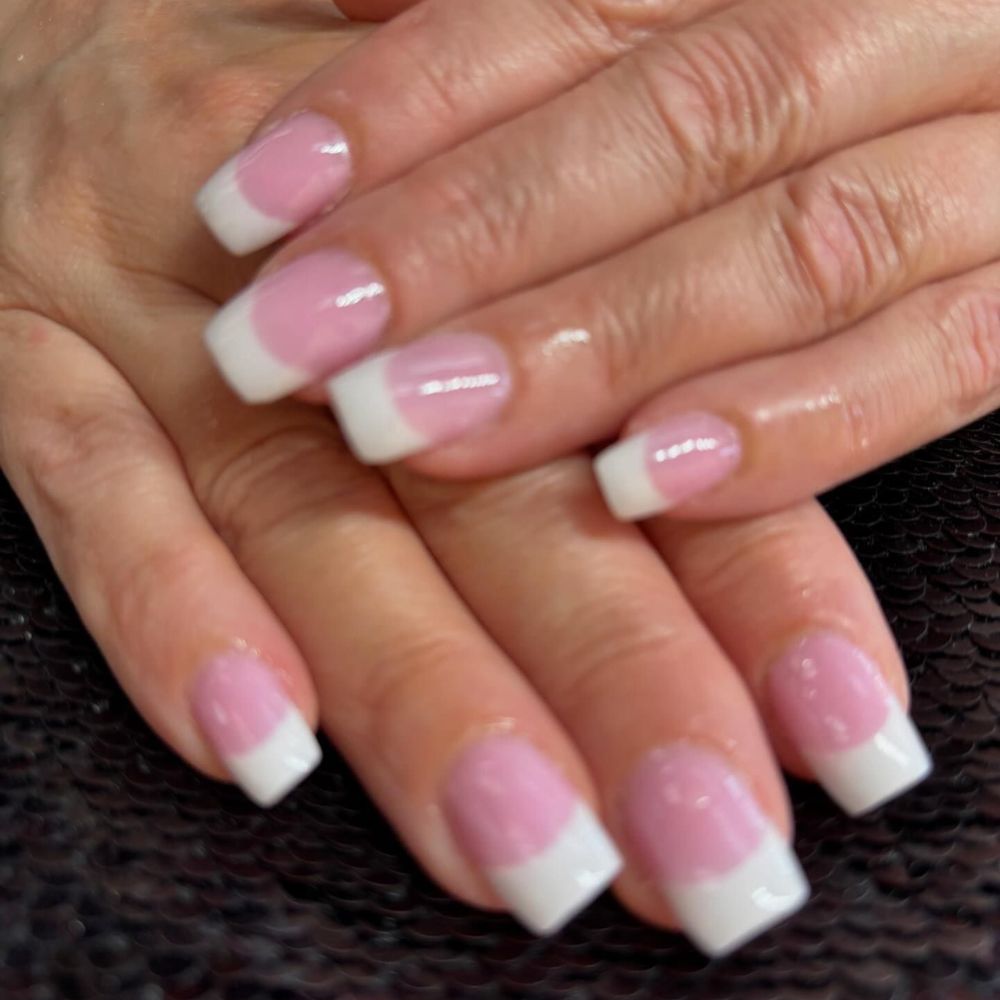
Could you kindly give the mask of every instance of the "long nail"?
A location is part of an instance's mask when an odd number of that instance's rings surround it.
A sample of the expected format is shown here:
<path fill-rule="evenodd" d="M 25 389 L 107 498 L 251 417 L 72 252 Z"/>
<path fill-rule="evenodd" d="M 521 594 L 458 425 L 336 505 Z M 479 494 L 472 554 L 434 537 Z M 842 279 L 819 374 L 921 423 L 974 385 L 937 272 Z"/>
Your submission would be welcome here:
<path fill-rule="evenodd" d="M 726 954 L 798 910 L 808 898 L 809 887 L 792 850 L 766 817 L 743 780 L 720 755 L 687 743 L 678 743 L 654 750 L 637 767 L 625 789 L 624 816 L 631 839 L 645 869 L 655 880 L 685 931 L 705 953 L 715 956 Z"/>
<path fill-rule="evenodd" d="M 509 368 L 503 352 L 492 339 L 476 334 L 443 333 L 426 337 L 403 347 L 369 358 L 332 379 L 328 385 L 331 402 L 345 435 L 357 458 L 367 464 L 386 464 L 446 442 L 498 415 L 511 391 Z"/>
<path fill-rule="evenodd" d="M 312 112 L 302 112 L 275 126 L 224 165 L 203 187 L 196 200 L 199 212 L 218 240 L 233 253 L 243 255 L 259 249 L 286 235 L 341 198 L 347 190 L 351 176 L 351 158 L 345 135 L 331 119 Z"/>
<path fill-rule="evenodd" d="M 320 762 L 321 751 L 315 736 L 298 710 L 289 699 L 273 670 L 260 659 L 248 653 L 234 650 L 215 657 L 204 666 L 196 678 L 192 692 L 193 712 L 205 735 L 235 780 L 252 800 L 262 807 L 274 805 L 305 778 Z"/>
<path fill-rule="evenodd" d="M 457 842 L 469 859 L 479 867 L 516 917 L 537 935 L 554 933 L 605 889 L 622 869 L 620 856 L 598 819 L 554 766 L 527 742 L 514 736 L 491 736 L 465 750 L 453 767 L 444 790 L 445 812 Z"/>
<path fill-rule="evenodd" d="M 931 759 L 917 730 L 889 688 L 876 664 L 854 645 L 838 635 L 822 631 L 797 640 L 768 671 L 769 697 L 781 722 L 829 795 L 850 815 L 860 815 L 897 796 L 924 779 L 932 769 Z"/>
<path fill-rule="evenodd" d="M 345 252 L 331 250 L 305 255 L 257 282 L 228 304 L 215 317 L 205 331 L 206 343 L 225 379 L 241 398 L 252 404 L 273 401 L 317 381 L 361 357 L 375 345 L 389 320 L 390 308 L 383 282 L 367 263 Z"/>
<path fill-rule="evenodd" d="M 602 452 L 594 461 L 594 470 L 608 506 L 615 517 L 625 521 L 640 520 L 668 510 L 710 488 L 729 476 L 740 464 L 742 451 L 739 434 L 734 427 L 712 414 L 695 412 L 675 417 L 647 431 L 624 440 Z"/>

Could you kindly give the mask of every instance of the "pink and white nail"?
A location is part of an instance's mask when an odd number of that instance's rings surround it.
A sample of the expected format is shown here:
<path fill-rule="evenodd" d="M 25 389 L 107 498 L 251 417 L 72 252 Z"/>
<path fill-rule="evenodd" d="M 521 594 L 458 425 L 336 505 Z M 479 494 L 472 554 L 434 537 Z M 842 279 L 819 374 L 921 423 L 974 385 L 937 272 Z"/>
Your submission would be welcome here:
<path fill-rule="evenodd" d="M 288 234 L 337 201 L 345 194 L 351 180 L 351 158 L 345 135 L 331 119 L 312 112 L 302 112 L 275 126 L 225 164 L 203 187 L 196 200 L 197 209 L 217 239 L 233 253 L 241 255 L 255 251 Z"/>
<path fill-rule="evenodd" d="M 553 934 L 602 892 L 621 871 L 622 859 L 600 822 L 552 763 L 524 740 L 513 736 L 491 736 L 465 750 L 453 767 L 444 790 L 445 811 L 455 839 L 469 859 L 479 867 L 515 916 L 535 934 Z"/>
<path fill-rule="evenodd" d="M 712 414 L 696 412 L 677 416 L 643 433 L 627 438 L 603 451 L 594 461 L 594 471 L 607 504 L 614 516 L 623 521 L 640 520 L 666 511 L 710 488 L 729 476 L 740 464 L 742 451 L 739 434 L 734 427 Z"/>
<path fill-rule="evenodd" d="M 836 634 L 824 632 L 806 636 L 795 642 L 771 668 L 768 675 L 768 693 L 777 716 L 828 793 L 849 815 L 861 815 L 897 796 L 926 778 L 933 766 L 918 731 L 886 683 L 877 665 L 854 645 Z"/>
<path fill-rule="evenodd" d="M 277 676 L 263 661 L 247 652 L 234 650 L 217 656 L 205 665 L 195 680 L 192 695 L 193 712 L 205 735 L 235 780 L 252 800 L 262 807 L 274 805 L 305 778 L 320 762 L 321 751 L 315 736 L 300 713 L 287 696 Z"/>
<path fill-rule="evenodd" d="M 494 418 L 505 405 L 512 385 L 504 352 L 492 339 L 476 334 L 440 333 L 372 357 L 334 377 L 328 384 L 331 403 L 342 429 L 357 458 L 367 464 L 386 464 L 446 442 Z"/>
<path fill-rule="evenodd" d="M 254 283 L 215 315 L 205 332 L 205 341 L 224 379 L 245 402 L 256 403 L 271 402 L 318 381 L 363 356 L 376 345 L 390 317 L 390 305 L 380 276 L 365 262 L 346 252 L 330 250 L 305 255 Z"/>
<path fill-rule="evenodd" d="M 791 848 L 763 813 L 746 784 L 719 754 L 686 742 L 655 749 L 637 767 L 625 789 L 624 820 L 639 859 L 661 890 L 687 935 L 709 956 L 727 954 L 798 910 L 809 897 L 809 886 Z"/>

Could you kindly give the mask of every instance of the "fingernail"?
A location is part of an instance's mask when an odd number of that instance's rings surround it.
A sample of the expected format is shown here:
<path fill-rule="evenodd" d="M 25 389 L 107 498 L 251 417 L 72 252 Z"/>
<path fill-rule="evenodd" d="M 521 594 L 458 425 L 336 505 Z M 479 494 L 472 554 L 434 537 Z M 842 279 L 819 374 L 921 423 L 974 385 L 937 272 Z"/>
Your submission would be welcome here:
<path fill-rule="evenodd" d="M 553 764 L 527 742 L 514 736 L 493 736 L 466 749 L 451 770 L 444 792 L 445 813 L 459 847 L 482 871 L 516 917 L 533 932 L 542 935 L 555 932 L 592 901 L 615 879 L 623 862 L 601 823 Z"/>
<path fill-rule="evenodd" d="M 734 427 L 712 414 L 696 412 L 677 416 L 645 432 L 626 439 L 608 448 L 597 457 L 594 464 L 595 473 L 609 509 L 619 520 L 630 521 L 643 519 L 668 510 L 706 490 L 731 474 L 741 462 L 742 450 L 739 435 Z"/>
<path fill-rule="evenodd" d="M 367 263 L 342 251 L 323 251 L 304 256 L 258 281 L 222 309 L 209 324 L 205 334 L 207 344 L 224 378 L 239 396 L 250 403 L 270 402 L 319 380 L 364 355 L 376 344 L 388 321 L 391 309 L 383 282 Z"/>
<path fill-rule="evenodd" d="M 762 811 L 744 781 L 720 755 L 687 743 L 679 743 L 653 750 L 637 767 L 625 789 L 624 818 L 639 859 L 658 885 L 690 939 L 711 957 L 727 954 L 799 909 L 808 898 L 809 888 L 794 853 Z"/>
<path fill-rule="evenodd" d="M 918 731 L 887 685 L 878 666 L 857 647 L 834 633 L 816 633 L 796 641 L 768 671 L 769 696 L 779 719 L 824 788 L 848 814 L 859 815 L 873 809 L 922 781 L 932 770 L 932 762 Z"/>
<path fill-rule="evenodd" d="M 320 762 L 321 750 L 313 732 L 288 697 L 274 671 L 258 658 L 248 653 L 234 650 L 217 656 L 205 665 L 195 680 L 192 695 L 193 712 L 205 735 L 237 783 L 254 802 L 263 807 L 274 805 L 305 778 Z"/>
<path fill-rule="evenodd" d="M 197 196 L 196 205 L 205 222 L 219 241 L 234 254 L 246 254 L 261 248 L 286 235 L 341 198 L 351 181 L 351 158 L 345 135 L 333 121 L 316 113 L 304 112 L 293 116 L 271 129 L 225 164 L 205 185 Z"/>
<path fill-rule="evenodd" d="M 511 390 L 508 365 L 502 349 L 491 339 L 478 334 L 436 334 L 368 359 L 333 378 L 328 385 L 331 402 L 342 429 L 358 460 L 368 464 L 385 464 L 449 441 L 494 417 L 502 408 Z"/>

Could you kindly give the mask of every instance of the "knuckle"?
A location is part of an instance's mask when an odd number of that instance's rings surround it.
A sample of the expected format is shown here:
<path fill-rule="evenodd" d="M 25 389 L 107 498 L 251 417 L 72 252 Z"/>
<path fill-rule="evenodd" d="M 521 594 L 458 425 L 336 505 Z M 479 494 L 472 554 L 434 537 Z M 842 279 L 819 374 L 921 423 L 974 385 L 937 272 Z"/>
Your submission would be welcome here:
<path fill-rule="evenodd" d="M 453 692 L 462 679 L 462 665 L 483 660 L 483 649 L 473 641 L 448 628 L 433 630 L 411 628 L 402 633 L 394 629 L 391 643 L 387 643 L 381 655 L 369 653 L 366 657 L 356 701 L 368 745 L 381 748 L 386 756 L 406 756 L 406 745 L 400 746 L 400 718 L 440 703 L 442 692 Z"/>
<path fill-rule="evenodd" d="M 656 46 L 637 51 L 633 61 L 649 113 L 665 135 L 673 155 L 683 166 L 692 211 L 720 192 L 731 193 L 746 189 L 763 172 L 785 165 L 802 144 L 802 136 L 810 122 L 818 88 L 805 58 L 788 45 L 734 21 L 706 24 L 679 35 L 668 35 Z"/>
<path fill-rule="evenodd" d="M 505 276 L 521 256 L 521 248 L 530 244 L 531 220 L 536 217 L 536 189 L 531 182 L 511 182 L 519 173 L 505 168 L 503 157 L 487 155 L 487 150 L 475 149 L 468 153 L 456 152 L 439 164 L 404 181 L 403 200 L 420 207 L 421 224 L 414 233 L 415 244 L 405 256 L 410 265 L 409 271 L 418 282 L 444 265 L 457 274 L 457 286 L 472 285 L 483 295 L 505 286 Z"/>
<path fill-rule="evenodd" d="M 761 563 L 781 568 L 782 580 L 792 593 L 807 593 L 816 585 L 812 561 L 814 549 L 802 542 L 810 533 L 808 524 L 804 524 L 802 518 L 789 511 L 754 518 L 753 522 L 735 524 L 725 532 L 724 543 L 720 545 L 720 532 L 716 529 L 706 531 L 697 528 L 688 538 L 683 559 L 677 561 L 680 581 L 686 592 L 696 597 L 698 605 L 726 608 L 736 596 L 741 602 L 758 601 L 769 616 L 773 608 L 773 592 L 759 586 Z"/>
<path fill-rule="evenodd" d="M 192 473 L 193 490 L 217 531 L 237 556 L 245 556 L 291 533 L 310 530 L 318 518 L 333 511 L 364 504 L 379 496 L 372 474 L 352 459 L 331 423 L 318 419 L 299 419 L 289 423 L 262 428 L 231 451 L 199 463 Z"/>
<path fill-rule="evenodd" d="M 681 254 L 667 262 L 660 258 L 649 262 L 648 269 L 630 275 L 618 285 L 616 294 L 610 296 L 605 289 L 595 287 L 586 294 L 582 303 L 595 331 L 600 333 L 591 340 L 602 382 L 599 389 L 605 398 L 630 399 L 692 369 L 704 355 L 704 339 L 688 335 L 697 327 L 697 318 L 714 314 L 717 295 L 712 277 L 703 268 L 694 266 Z"/>
<path fill-rule="evenodd" d="M 935 342 L 931 348 L 933 369 L 942 381 L 945 401 L 954 417 L 961 423 L 981 413 L 985 405 L 995 402 L 1000 391 L 1000 283 L 994 286 L 966 285 L 941 291 L 931 309 L 931 330 Z"/>
<path fill-rule="evenodd" d="M 153 419 L 130 401 L 103 396 L 99 398 L 63 400 L 50 406 L 43 412 L 21 413 L 9 436 L 16 441 L 17 454 L 12 463 L 22 469 L 33 497 L 47 520 L 65 525 L 72 531 L 84 509 L 123 486 L 143 463 L 148 455 L 162 453 L 164 445 Z M 89 504 L 81 504 L 81 497 L 89 498 Z"/>
<path fill-rule="evenodd" d="M 778 251 L 799 292 L 798 298 L 805 303 L 803 312 L 827 328 L 835 328 L 857 316 L 905 284 L 913 270 L 925 233 L 924 215 L 907 189 L 888 178 L 875 178 L 859 173 L 838 173 L 825 168 L 815 168 L 791 177 L 784 183 L 775 232 L 781 244 Z"/>

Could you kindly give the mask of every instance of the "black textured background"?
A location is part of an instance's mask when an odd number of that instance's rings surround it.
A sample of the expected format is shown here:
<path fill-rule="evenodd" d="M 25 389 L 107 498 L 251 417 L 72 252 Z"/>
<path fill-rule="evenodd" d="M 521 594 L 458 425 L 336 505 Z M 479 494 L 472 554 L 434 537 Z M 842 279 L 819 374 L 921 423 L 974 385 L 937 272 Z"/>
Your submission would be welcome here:
<path fill-rule="evenodd" d="M 534 941 L 504 917 L 478 914 L 448 900 L 417 871 L 333 753 L 306 786 L 270 814 L 257 811 L 237 792 L 200 779 L 163 747 L 131 710 L 72 612 L 22 511 L 0 479 L 0 999 L 5 1000 L 196 1000 L 445 1000 L 598 1000 L 969 1000 L 1000 996 L 1000 837 L 1000 418 L 996 417 L 837 493 L 828 502 L 870 571 L 900 639 L 915 682 L 915 713 L 936 758 L 938 772 L 922 788 L 866 820 L 847 820 L 810 787 L 795 787 L 800 854 L 816 891 L 811 904 L 795 920 L 726 961 L 710 964 L 677 938 L 640 925 L 606 898 L 553 941 Z"/>

